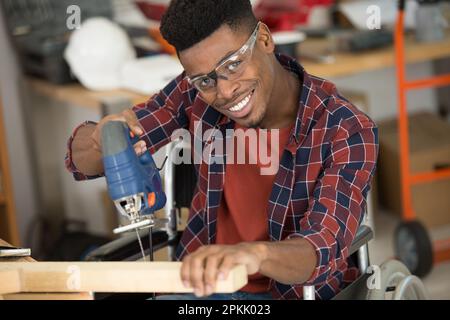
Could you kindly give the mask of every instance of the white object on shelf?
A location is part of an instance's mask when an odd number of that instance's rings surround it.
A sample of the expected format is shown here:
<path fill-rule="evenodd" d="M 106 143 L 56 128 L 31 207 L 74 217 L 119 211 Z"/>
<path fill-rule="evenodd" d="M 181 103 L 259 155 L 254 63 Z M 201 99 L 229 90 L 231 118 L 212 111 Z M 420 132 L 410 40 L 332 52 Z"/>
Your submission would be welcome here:
<path fill-rule="evenodd" d="M 67 47 L 64 53 L 64 56 L 70 67 L 73 73 L 86 88 L 93 90 L 108 90 L 119 89 L 121 82 L 120 74 L 123 67 L 127 62 L 136 58 L 136 53 L 126 32 L 117 24 L 105 18 L 99 17 L 87 19 L 82 25 L 80 29 L 74 31 L 71 36 Z"/>
<path fill-rule="evenodd" d="M 122 70 L 122 87 L 143 94 L 152 94 L 159 91 L 173 79 L 183 72 L 183 68 L 177 59 L 166 54 L 159 55 L 138 59 L 125 64 Z"/>

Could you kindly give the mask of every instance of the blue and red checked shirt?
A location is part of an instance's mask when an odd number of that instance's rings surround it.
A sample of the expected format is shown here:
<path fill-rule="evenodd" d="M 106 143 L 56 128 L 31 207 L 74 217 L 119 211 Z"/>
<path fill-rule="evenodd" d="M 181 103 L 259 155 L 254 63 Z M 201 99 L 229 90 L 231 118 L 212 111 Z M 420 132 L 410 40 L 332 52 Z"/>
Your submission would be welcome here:
<path fill-rule="evenodd" d="M 275 299 L 300 299 L 304 285 L 315 285 L 317 298 L 329 299 L 358 277 L 358 270 L 349 256 L 349 248 L 363 219 L 371 180 L 375 170 L 378 151 L 378 139 L 377 128 L 371 119 L 342 97 L 331 82 L 308 74 L 295 60 L 283 55 L 277 55 L 279 62 L 288 70 L 298 75 L 302 85 L 296 121 L 287 144 L 283 152 L 268 203 L 267 218 L 270 242 L 294 238 L 303 238 L 310 242 L 316 250 L 317 260 L 314 272 L 306 282 L 288 286 L 271 280 L 271 292 Z M 189 129 L 193 139 L 199 139 L 204 151 L 217 137 L 227 139 L 226 129 L 234 129 L 234 122 L 208 105 L 188 82 L 184 72 L 146 102 L 132 107 L 145 132 L 142 137 L 152 153 L 171 141 L 171 136 L 174 131 L 181 128 Z M 215 243 L 217 214 L 222 195 L 226 160 L 209 163 L 203 162 L 195 165 L 198 181 L 192 201 L 187 225 L 177 249 L 177 258 L 181 259 L 201 246 Z M 96 177 L 84 176 L 72 163 L 71 144 L 77 128 L 68 142 L 66 165 L 77 181 Z M 217 148 L 210 148 L 210 157 L 225 159 L 226 154 L 218 154 Z M 211 139 L 204 139 L 203 132 L 219 130 L 221 135 L 211 134 Z M 194 124 L 198 120 L 201 124 L 201 134 L 194 135 Z"/>

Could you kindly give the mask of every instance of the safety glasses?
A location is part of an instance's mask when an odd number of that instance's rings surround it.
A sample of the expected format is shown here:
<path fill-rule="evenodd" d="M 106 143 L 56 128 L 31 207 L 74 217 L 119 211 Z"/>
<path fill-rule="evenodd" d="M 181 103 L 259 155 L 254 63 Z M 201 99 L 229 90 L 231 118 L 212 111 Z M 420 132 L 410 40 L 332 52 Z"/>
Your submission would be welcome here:
<path fill-rule="evenodd" d="M 233 81 L 239 78 L 244 72 L 251 59 L 251 58 L 258 34 L 259 27 L 262 22 L 259 22 L 251 35 L 244 45 L 237 51 L 220 63 L 214 70 L 207 74 L 194 77 L 192 79 L 188 77 L 188 82 L 201 92 L 209 94 L 215 92 L 217 87 L 218 78 L 226 80 Z"/>

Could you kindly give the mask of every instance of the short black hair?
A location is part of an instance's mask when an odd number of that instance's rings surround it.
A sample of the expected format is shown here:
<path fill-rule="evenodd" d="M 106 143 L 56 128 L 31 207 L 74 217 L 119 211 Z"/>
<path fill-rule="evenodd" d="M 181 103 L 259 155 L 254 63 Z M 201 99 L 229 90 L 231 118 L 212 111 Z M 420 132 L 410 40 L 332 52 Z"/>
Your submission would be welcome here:
<path fill-rule="evenodd" d="M 251 33 L 257 24 L 257 20 L 252 10 L 250 0 L 172 0 L 168 8 L 161 21 L 160 31 L 165 40 L 171 44 L 179 52 L 191 47 L 203 40 L 220 28 L 224 24 L 226 24 L 235 31 L 247 28 L 243 30 Z"/>

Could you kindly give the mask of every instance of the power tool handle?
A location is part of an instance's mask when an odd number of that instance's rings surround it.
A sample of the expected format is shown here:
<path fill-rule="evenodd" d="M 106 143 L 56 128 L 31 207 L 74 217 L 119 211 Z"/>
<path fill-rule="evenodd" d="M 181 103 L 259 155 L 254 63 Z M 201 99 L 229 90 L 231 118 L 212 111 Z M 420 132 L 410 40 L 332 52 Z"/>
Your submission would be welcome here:
<path fill-rule="evenodd" d="M 105 124 L 102 129 L 102 152 L 104 157 L 113 156 L 120 153 L 124 151 L 128 148 L 128 142 L 126 134 L 123 133 L 128 129 L 126 125 L 122 122 L 118 121 L 110 121 Z"/>
<path fill-rule="evenodd" d="M 118 121 L 110 121 L 104 125 L 102 132 L 102 148 L 103 156 L 110 156 L 115 155 L 127 149 L 129 145 L 128 142 L 129 140 L 132 146 L 138 142 L 140 138 L 132 133 L 124 122 Z M 153 160 L 148 150 L 138 157 L 141 163 L 145 165 L 152 163 Z"/>

